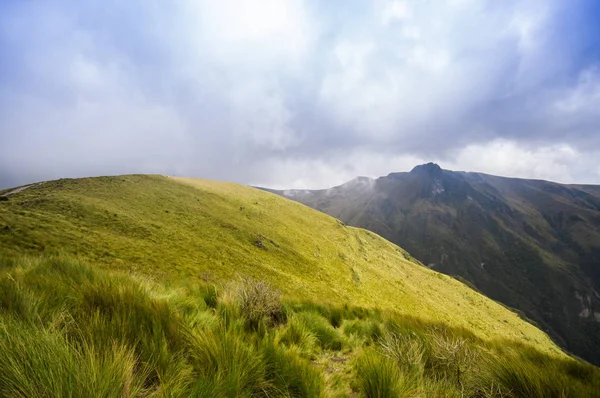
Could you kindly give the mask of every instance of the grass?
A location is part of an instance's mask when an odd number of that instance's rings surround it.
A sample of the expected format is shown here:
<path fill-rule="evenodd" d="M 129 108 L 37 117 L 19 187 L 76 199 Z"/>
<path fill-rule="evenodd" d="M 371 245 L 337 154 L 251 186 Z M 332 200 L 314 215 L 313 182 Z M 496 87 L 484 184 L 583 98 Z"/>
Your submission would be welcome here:
<path fill-rule="evenodd" d="M 548 333 L 560 346 L 600 366 L 600 323 L 594 319 L 594 309 L 600 306 L 593 289 L 600 290 L 600 273 L 597 266 L 600 250 L 598 187 L 562 185 L 544 181 L 501 178 L 479 174 L 458 173 L 445 170 L 440 173 L 398 173 L 372 181 L 367 190 L 364 185 L 350 182 L 334 188 L 310 191 L 274 191 L 341 219 L 350 225 L 368 229 L 401 246 L 421 261 L 436 270 L 458 278 L 470 287 L 476 287 L 484 294 L 512 308 L 518 308 L 522 318 Z M 444 186 L 444 192 L 432 194 L 433 179 Z"/>
<path fill-rule="evenodd" d="M 395 311 L 288 301 L 280 297 L 273 286 L 253 280 L 236 280 L 215 289 L 210 284 L 189 285 L 155 281 L 145 276 L 95 268 L 68 257 L 35 257 L 0 259 L 0 352 L 0 396 L 204 397 L 315 397 L 357 395 L 367 397 L 527 397 L 600 396 L 600 369 L 574 359 L 550 355 L 530 345 L 507 340 L 485 340 L 468 331 L 403 315 Z M 232 300 L 240 291 L 255 292 L 258 285 L 273 302 L 264 303 L 265 309 L 282 307 L 287 315 L 276 322 L 261 322 L 262 327 L 249 328 L 244 301 Z M 327 315 L 333 312 L 341 324 L 336 329 Z M 216 291 L 216 297 L 209 295 L 210 306 L 205 300 L 206 291 Z"/>
<path fill-rule="evenodd" d="M 219 286 L 249 276 L 275 286 L 287 300 L 312 302 L 346 311 L 343 306 L 387 310 L 467 329 L 485 339 L 504 338 L 531 343 L 546 352 L 561 355 L 560 351 L 544 333 L 521 319 L 516 314 L 451 278 L 445 277 L 414 262 L 403 250 L 368 231 L 350 227 L 328 216 L 276 195 L 240 185 L 203 180 L 141 175 L 50 181 L 11 196 L 9 201 L 0 203 L 0 251 L 9 257 L 27 254 L 65 254 L 106 269 L 118 270 L 162 280 L 168 283 L 206 286 L 204 293 L 207 305 L 215 307 L 215 292 L 210 289 L 211 285 Z M 325 316 L 333 326 L 340 326 L 340 315 L 328 310 Z"/>
<path fill-rule="evenodd" d="M 0 396 L 240 397 L 409 396 L 487 397 L 506 396 L 598 396 L 600 377 L 598 369 L 566 355 L 542 332 L 507 309 L 458 282 L 411 261 L 404 251 L 370 232 L 348 227 L 325 215 L 272 194 L 234 184 L 153 176 L 123 176 L 48 182 L 17 194 L 0 206 Z"/>

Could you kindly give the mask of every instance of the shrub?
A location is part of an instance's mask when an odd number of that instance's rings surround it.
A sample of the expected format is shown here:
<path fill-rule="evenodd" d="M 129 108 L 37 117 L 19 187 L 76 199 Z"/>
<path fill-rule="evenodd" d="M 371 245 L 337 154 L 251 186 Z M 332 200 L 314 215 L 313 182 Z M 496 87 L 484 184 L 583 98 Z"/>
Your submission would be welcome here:
<path fill-rule="evenodd" d="M 270 285 L 265 282 L 246 277 L 240 279 L 229 286 L 228 293 L 237 306 L 241 315 L 245 319 L 247 326 L 251 329 L 257 329 L 262 321 L 270 324 L 277 324 L 285 321 L 285 313 L 284 308 L 281 302 L 281 293 Z"/>
<path fill-rule="evenodd" d="M 390 359 L 396 363 L 404 372 L 409 373 L 417 377 L 422 378 L 424 369 L 424 361 L 425 347 L 422 341 L 415 336 L 411 336 L 393 333 L 387 333 L 379 342 L 380 350 L 383 356 Z"/>
<path fill-rule="evenodd" d="M 428 335 L 428 354 L 426 364 L 427 369 L 438 377 L 443 377 L 453 381 L 464 390 L 463 375 L 475 367 L 479 354 L 466 339 L 456 336 L 444 328 Z"/>

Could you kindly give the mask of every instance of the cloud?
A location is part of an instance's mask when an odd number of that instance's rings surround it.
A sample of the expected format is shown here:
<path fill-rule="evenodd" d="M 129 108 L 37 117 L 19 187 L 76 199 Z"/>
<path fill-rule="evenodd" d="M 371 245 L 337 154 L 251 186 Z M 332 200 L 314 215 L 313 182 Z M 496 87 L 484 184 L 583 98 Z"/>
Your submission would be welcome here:
<path fill-rule="evenodd" d="M 453 167 L 507 174 L 574 181 L 600 182 L 593 159 L 600 148 L 600 40 L 595 29 L 599 14 L 584 0 L 515 1 L 451 0 L 433 3 L 411 0 L 329 3 L 305 0 L 269 0 L 259 3 L 244 0 L 163 2 L 135 0 L 125 3 L 94 1 L 75 3 L 52 0 L 0 4 L 0 94 L 0 187 L 58 177 L 145 172 L 186 175 L 281 187 L 326 187 L 360 175 L 376 176 L 412 168 L 416 163 L 434 160 Z M 509 162 L 511 155 L 525 160 Z"/>
<path fill-rule="evenodd" d="M 580 75 L 576 86 L 566 91 L 565 95 L 555 103 L 556 110 L 563 115 L 571 115 L 584 113 L 589 116 L 600 118 L 600 112 L 597 111 L 600 109 L 600 68 L 595 67 L 584 70 Z"/>
<path fill-rule="evenodd" d="M 463 170 L 481 172 L 509 177 L 516 177 L 549 180 L 568 183 L 578 178 L 580 182 L 589 182 L 598 181 L 600 174 L 592 167 L 600 154 L 600 150 L 589 153 L 583 153 L 566 144 L 562 144 L 534 147 L 523 147 L 514 142 L 501 139 L 484 144 L 470 145 L 458 151 L 454 160 L 448 163 L 448 167 Z"/>
<path fill-rule="evenodd" d="M 388 3 L 384 6 L 381 18 L 382 23 L 385 25 L 399 21 L 410 19 L 412 16 L 412 9 L 407 1 L 403 0 L 396 0 Z"/>

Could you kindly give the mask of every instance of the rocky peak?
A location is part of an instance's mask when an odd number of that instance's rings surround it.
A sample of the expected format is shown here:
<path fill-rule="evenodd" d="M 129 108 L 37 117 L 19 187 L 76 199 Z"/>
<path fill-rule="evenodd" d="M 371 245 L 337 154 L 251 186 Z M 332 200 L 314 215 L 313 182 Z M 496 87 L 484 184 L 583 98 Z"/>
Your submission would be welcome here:
<path fill-rule="evenodd" d="M 442 170 L 440 166 L 434 163 L 431 162 L 429 163 L 417 166 L 412 169 L 410 173 L 415 174 L 421 174 L 429 176 L 434 178 L 438 177 L 442 174 Z"/>

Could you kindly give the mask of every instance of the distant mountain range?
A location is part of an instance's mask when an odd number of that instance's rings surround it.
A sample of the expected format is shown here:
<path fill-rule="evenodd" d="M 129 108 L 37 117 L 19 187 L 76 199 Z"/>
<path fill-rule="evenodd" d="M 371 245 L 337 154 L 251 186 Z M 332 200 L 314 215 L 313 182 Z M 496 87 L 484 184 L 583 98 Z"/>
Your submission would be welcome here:
<path fill-rule="evenodd" d="M 350 225 L 366 228 L 401 246 L 430 268 L 462 279 L 492 298 L 521 311 L 527 317 L 532 319 L 566 349 L 596 364 L 600 364 L 600 186 L 584 185 L 565 185 L 546 181 L 508 178 L 476 173 L 444 170 L 434 163 L 416 166 L 411 172 L 394 173 L 375 179 L 359 177 L 340 186 L 323 190 L 268 190 L 329 214 Z"/>

